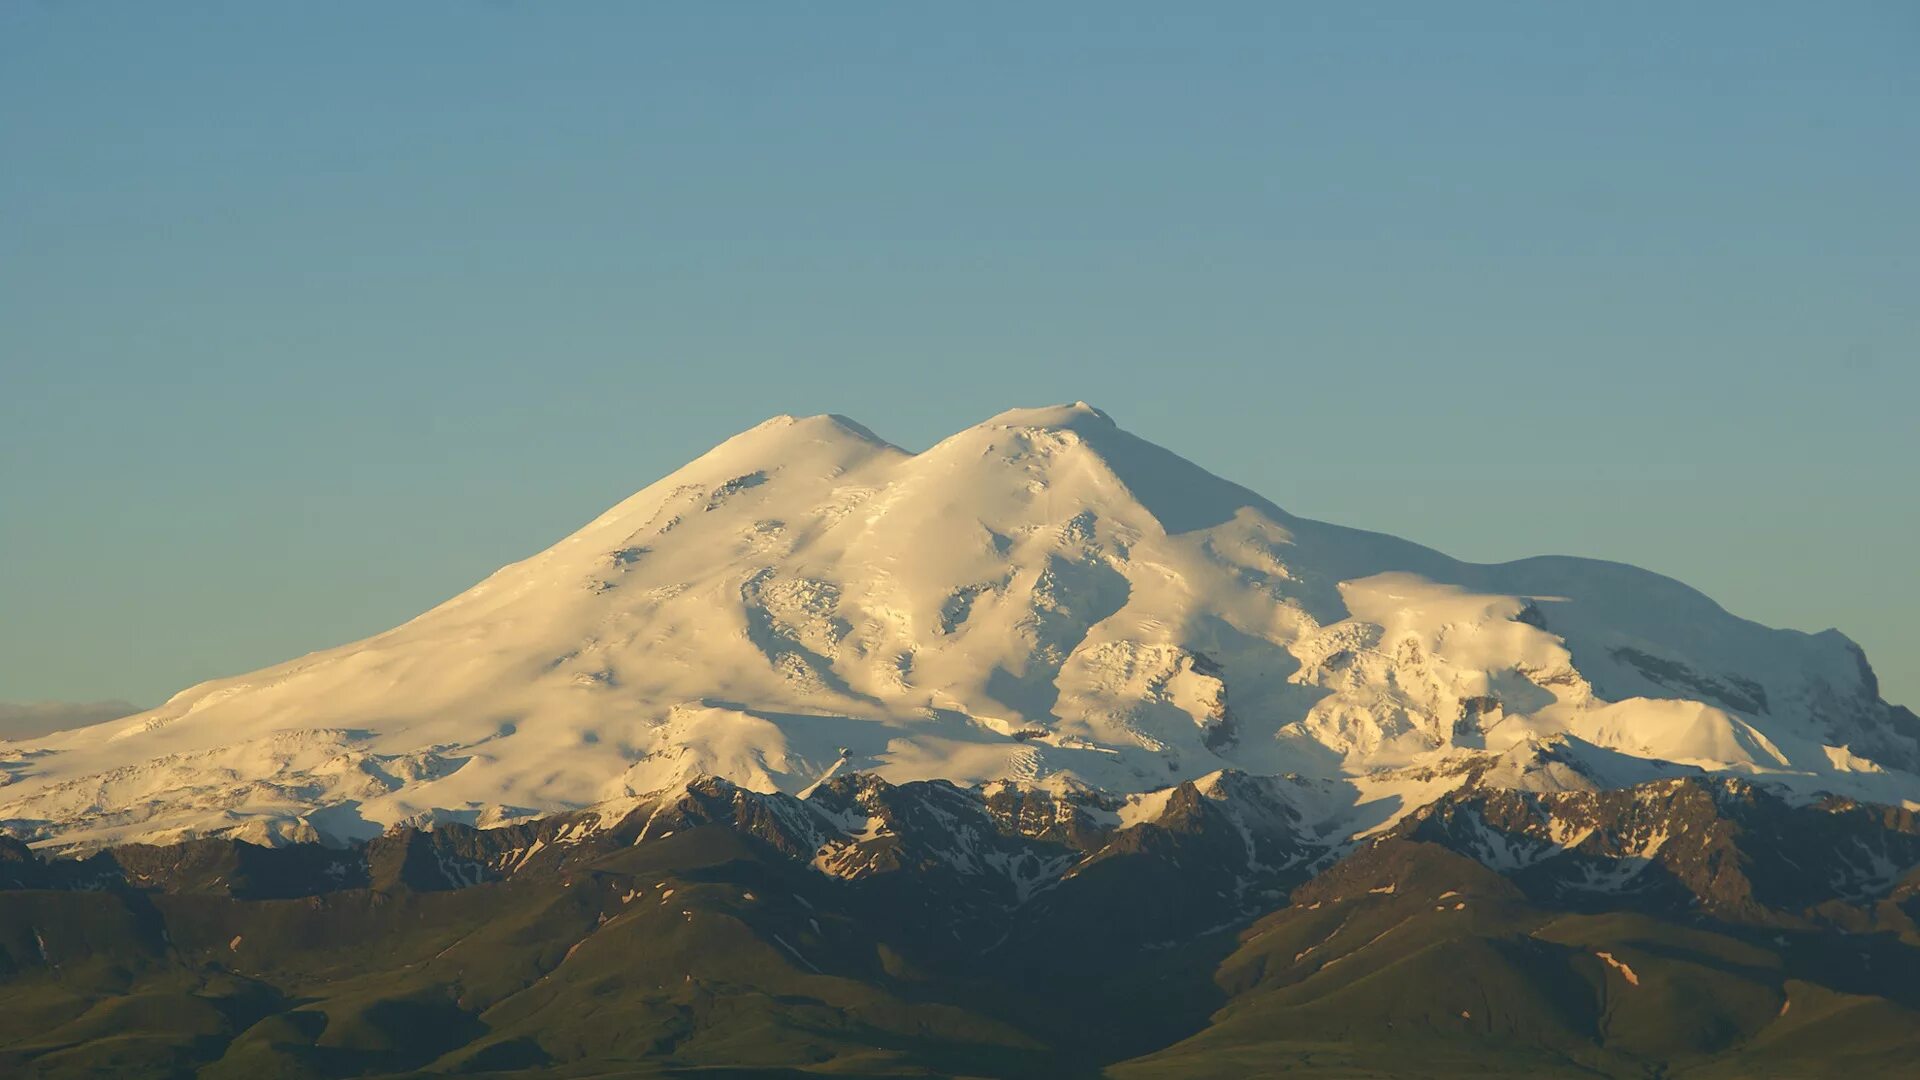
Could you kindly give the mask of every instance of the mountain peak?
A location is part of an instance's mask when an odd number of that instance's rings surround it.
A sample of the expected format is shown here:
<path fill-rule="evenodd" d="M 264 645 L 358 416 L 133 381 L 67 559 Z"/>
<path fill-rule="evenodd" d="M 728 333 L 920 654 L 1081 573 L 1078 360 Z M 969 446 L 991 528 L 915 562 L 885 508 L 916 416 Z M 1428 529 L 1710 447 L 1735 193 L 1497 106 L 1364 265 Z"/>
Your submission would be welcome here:
<path fill-rule="evenodd" d="M 1108 414 L 1084 401 L 1077 400 L 1069 404 L 1039 407 L 1010 409 L 991 418 L 978 426 L 986 428 L 1023 428 L 1053 430 L 1117 429 L 1117 425 Z"/>
<path fill-rule="evenodd" d="M 866 443 L 878 448 L 898 449 L 867 427 L 848 417 L 833 413 L 807 415 L 777 414 L 725 440 L 716 450 L 726 447 L 748 445 L 753 446 L 834 442 Z"/>
<path fill-rule="evenodd" d="M 772 417 L 650 485 L 554 546 L 392 631 L 250 674 L 203 684 L 144 714 L 1 753 L 0 825 L 62 845 L 187 836 L 264 826 L 349 839 L 425 815 L 450 820 L 567 809 L 654 792 L 706 773 L 761 791 L 799 793 L 839 774 L 1147 792 L 1224 770 L 1328 780 L 1363 806 L 1413 808 L 1442 790 L 1388 775 L 1467 778 L 1456 758 L 1504 764 L 1511 783 L 1611 783 L 1643 774 L 1642 761 L 1750 773 L 1875 801 L 1920 800 L 1912 716 L 1881 703 L 1867 668 L 1842 638 L 1769 630 L 1677 595 L 1672 582 L 1630 567 L 1563 558 L 1474 567 L 1406 542 L 1300 519 L 1078 403 L 1007 411 L 912 454 L 839 415 Z M 1522 740 L 1564 736 L 1562 751 L 1500 756 Z"/>

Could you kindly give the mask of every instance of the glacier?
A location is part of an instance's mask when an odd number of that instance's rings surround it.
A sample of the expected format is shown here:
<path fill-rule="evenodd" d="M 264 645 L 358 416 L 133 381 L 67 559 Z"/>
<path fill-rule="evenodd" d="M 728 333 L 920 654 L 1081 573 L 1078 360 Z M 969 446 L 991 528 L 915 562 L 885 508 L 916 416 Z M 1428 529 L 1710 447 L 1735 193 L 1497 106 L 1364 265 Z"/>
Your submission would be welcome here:
<path fill-rule="evenodd" d="M 1394 537 L 1303 519 L 1121 428 L 1101 410 L 1080 404 L 1008 411 L 913 454 L 843 416 L 776 417 L 728 440 L 553 545 L 391 631 L 248 674 L 194 686 L 144 714 L 38 738 L 0 742 L 0 828 L 56 850 L 227 835 L 260 843 L 360 840 L 399 825 L 498 824 L 668 791 L 712 775 L 756 792 L 805 795 L 836 775 L 1107 793 L 1136 803 L 1181 782 L 1230 774 L 1295 778 L 1321 833 L 1353 835 L 1383 828 L 1474 778 L 1540 791 L 1624 786 L 1658 776 L 1727 772 L 1810 799 L 1822 793 L 1920 807 L 1920 719 L 1883 700 L 1862 651 L 1840 633 L 1773 629 L 1736 617 L 1685 584 L 1622 564 L 1560 556 L 1475 565 Z"/>

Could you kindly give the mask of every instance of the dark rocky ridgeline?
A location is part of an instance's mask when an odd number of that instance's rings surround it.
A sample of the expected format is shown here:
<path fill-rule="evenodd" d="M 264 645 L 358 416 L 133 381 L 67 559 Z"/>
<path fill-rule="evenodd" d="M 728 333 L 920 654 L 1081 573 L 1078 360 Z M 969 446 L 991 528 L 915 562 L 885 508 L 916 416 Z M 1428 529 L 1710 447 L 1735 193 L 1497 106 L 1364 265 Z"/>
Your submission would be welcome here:
<path fill-rule="evenodd" d="M 27 1075 L 404 1075 L 421 1071 L 545 1075 L 732 1067 L 900 1075 L 1255 1075 L 1282 1067 L 1329 1075 L 1654 1075 L 1691 1068 L 1729 1077 L 1845 1060 L 1860 1076 L 1913 1057 L 1920 1013 L 1920 830 L 1910 812 L 1837 800 L 1798 805 L 1745 781 L 1687 776 L 1615 790 L 1523 792 L 1474 781 L 1373 838 L 1333 851 L 1308 830 L 1288 781 L 1228 774 L 1179 786 L 1128 810 L 1107 795 L 834 777 L 801 799 L 703 778 L 666 797 L 494 827 L 401 828 L 349 848 L 209 839 L 51 859 L 0 839 L 0 1073 Z"/>
<path fill-rule="evenodd" d="M 1684 777 L 1613 791 L 1539 793 L 1469 786 L 1409 816 L 1294 889 L 1287 903 L 1250 924 L 1213 970 L 1220 1006 L 1195 1033 L 1111 1069 L 1119 1077 L 1225 1077 L 1238 1075 L 1746 1077 L 1907 1076 L 1920 1056 L 1920 938 L 1913 919 L 1920 896 L 1920 841 L 1910 812 L 1835 800 L 1800 806 L 1745 781 Z"/>
<path fill-rule="evenodd" d="M 1615 790 L 1544 793 L 1470 786 L 1412 813 L 1387 836 L 1447 846 L 1501 873 L 1533 899 L 1571 906 L 1695 915 L 1760 926 L 1823 926 L 1865 930 L 1894 919 L 1900 929 L 1910 929 L 1892 893 L 1920 862 L 1920 823 L 1910 811 L 1831 798 L 1800 806 L 1752 782 L 1726 777 L 1686 777 Z"/>

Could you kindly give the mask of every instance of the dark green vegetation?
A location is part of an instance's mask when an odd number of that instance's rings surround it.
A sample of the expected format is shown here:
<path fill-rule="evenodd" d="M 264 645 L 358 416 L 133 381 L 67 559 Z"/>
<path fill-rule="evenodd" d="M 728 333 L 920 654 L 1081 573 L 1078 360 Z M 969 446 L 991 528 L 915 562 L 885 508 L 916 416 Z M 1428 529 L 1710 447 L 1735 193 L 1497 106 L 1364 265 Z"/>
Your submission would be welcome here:
<path fill-rule="evenodd" d="M 941 784 L 889 786 L 865 777 L 836 781 L 802 805 L 708 781 L 602 828 L 589 813 L 497 830 L 400 831 L 350 851 L 203 841 L 48 862 L 0 841 L 0 1075 L 282 1077 L 448 1074 L 507 1076 L 1315 1076 L 1858 1077 L 1914 1075 L 1920 1063 L 1920 832 L 1906 813 L 1844 804 L 1794 808 L 1737 782 L 1667 781 L 1621 792 L 1538 794 L 1470 787 L 1341 855 L 1306 846 L 1254 791 L 1178 789 L 1156 820 L 1117 832 L 1097 808 L 1030 794 L 982 797 Z M 832 830 L 858 817 L 857 840 Z"/>

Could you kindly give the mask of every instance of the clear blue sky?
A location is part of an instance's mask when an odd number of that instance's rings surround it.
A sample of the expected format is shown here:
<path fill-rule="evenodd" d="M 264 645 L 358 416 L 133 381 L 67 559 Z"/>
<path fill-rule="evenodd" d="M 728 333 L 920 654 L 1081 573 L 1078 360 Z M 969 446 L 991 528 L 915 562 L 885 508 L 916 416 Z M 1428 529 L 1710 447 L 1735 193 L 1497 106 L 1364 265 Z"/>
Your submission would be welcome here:
<path fill-rule="evenodd" d="M 776 412 L 842 411 L 913 447 L 1008 407 L 1086 397 L 1131 428 L 1304 514 L 1399 533 L 1476 561 L 1555 551 L 1627 560 L 1695 583 L 1735 612 L 1775 625 L 1842 628 L 1866 646 L 1891 697 L 1920 705 L 1920 436 L 1920 4 L 1878 3 L 1128 5 L 33 3 L 0 1 L 0 699 L 163 698 L 178 688 L 384 629 L 555 539 L 721 438 Z"/>

